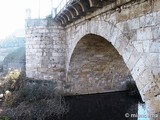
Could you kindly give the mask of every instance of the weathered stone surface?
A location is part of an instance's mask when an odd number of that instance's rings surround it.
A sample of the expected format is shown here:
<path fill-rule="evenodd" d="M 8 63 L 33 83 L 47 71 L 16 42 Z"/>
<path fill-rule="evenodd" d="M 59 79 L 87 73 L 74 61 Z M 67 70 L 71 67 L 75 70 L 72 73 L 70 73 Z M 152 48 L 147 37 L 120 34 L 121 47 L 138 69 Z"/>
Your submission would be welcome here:
<path fill-rule="evenodd" d="M 64 62 L 65 56 L 65 41 L 63 40 L 64 32 L 62 28 L 54 26 L 53 27 L 49 26 L 49 27 L 44 25 L 42 26 L 34 26 L 33 28 L 29 28 L 25 31 L 28 33 L 26 43 L 26 73 L 27 77 L 44 80 L 53 80 L 57 81 L 60 80 L 64 80 L 65 76 L 65 60 Z"/>
<path fill-rule="evenodd" d="M 160 105 L 159 100 L 160 102 L 160 96 L 156 96 L 158 97 L 155 97 L 150 100 L 146 101 L 147 109 L 151 112 L 149 113 L 155 114 L 159 114 L 160 109 Z M 154 120 L 154 118 L 152 119 Z"/>

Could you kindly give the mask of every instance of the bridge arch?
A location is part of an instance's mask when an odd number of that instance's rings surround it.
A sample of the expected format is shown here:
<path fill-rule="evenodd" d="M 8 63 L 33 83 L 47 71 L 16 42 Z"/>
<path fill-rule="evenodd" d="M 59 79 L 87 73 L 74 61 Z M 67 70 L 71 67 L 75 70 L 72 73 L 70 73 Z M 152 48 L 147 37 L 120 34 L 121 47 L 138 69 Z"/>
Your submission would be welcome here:
<path fill-rule="evenodd" d="M 92 34 L 88 34 L 84 36 L 77 42 L 76 47 L 75 47 L 70 60 L 68 72 L 68 83 L 72 84 L 70 89 L 72 94 L 81 94 L 100 93 L 114 91 L 119 91 L 126 90 L 126 83 L 133 80 L 129 70 L 125 64 L 122 57 L 110 42 L 109 42 L 104 38 L 98 35 Z"/>
<path fill-rule="evenodd" d="M 121 55 L 122 55 L 125 62 L 126 64 L 130 56 L 126 54 L 129 53 L 131 54 L 134 51 L 136 51 L 135 47 L 131 44 L 130 44 L 129 40 L 117 26 L 113 23 L 109 21 L 101 20 L 93 21 L 95 20 L 88 21 L 90 20 L 86 21 L 86 22 L 79 25 L 70 27 L 70 29 L 66 30 L 69 32 L 66 32 L 71 34 L 66 35 L 67 37 L 67 41 L 70 42 L 70 40 L 72 40 L 72 44 L 70 45 L 69 43 L 68 47 L 68 57 L 67 70 L 68 68 L 69 62 L 71 58 L 71 56 L 77 44 L 85 35 L 90 34 L 94 34 L 100 36 L 104 38 L 109 42 L 111 42 L 111 43 L 119 53 Z M 131 68 L 130 68 L 128 69 L 133 69 Z"/>
<path fill-rule="evenodd" d="M 141 52 L 139 52 L 130 39 L 130 38 L 125 35 L 120 27 L 124 27 L 120 24 L 118 25 L 110 20 L 106 21 L 104 17 L 98 19 L 96 18 L 90 20 L 86 20 L 85 22 L 80 23 L 75 26 L 75 25 L 70 26 L 67 30 L 67 32 L 66 37 L 68 44 L 67 56 L 66 68 L 67 72 L 67 76 L 68 76 L 69 66 L 71 59 L 72 55 L 77 44 L 85 35 L 90 34 L 94 34 L 102 37 L 113 45 L 114 47 L 122 57 L 131 74 L 133 78 L 136 83 L 138 89 L 143 100 L 144 101 L 150 102 L 159 92 L 159 88 L 156 87 L 156 81 L 152 74 L 153 71 L 150 69 L 150 65 L 148 61 L 148 59 L 146 59 L 145 53 Z M 153 88 L 150 86 L 154 85 L 154 87 Z M 156 74 L 156 78 L 158 77 Z M 151 104 L 153 103 L 148 103 Z"/>

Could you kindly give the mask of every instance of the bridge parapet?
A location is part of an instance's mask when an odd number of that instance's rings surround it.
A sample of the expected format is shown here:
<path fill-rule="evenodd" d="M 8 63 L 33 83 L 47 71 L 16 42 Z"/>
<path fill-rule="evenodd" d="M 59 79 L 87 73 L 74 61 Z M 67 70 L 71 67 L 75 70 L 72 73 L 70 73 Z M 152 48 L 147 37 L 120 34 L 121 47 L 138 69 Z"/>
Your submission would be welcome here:
<path fill-rule="evenodd" d="M 62 0 L 62 1 L 58 7 L 56 9 L 56 14 L 53 15 L 55 16 L 52 16 L 56 22 L 58 22 L 60 25 L 65 26 L 77 20 L 90 14 L 95 12 L 98 9 L 102 9 L 103 12 L 112 11 L 110 10 L 115 10 L 119 12 L 121 12 L 121 10 L 126 8 L 127 6 L 125 5 L 132 3 L 130 4 L 135 4 L 146 1 L 144 0 Z"/>

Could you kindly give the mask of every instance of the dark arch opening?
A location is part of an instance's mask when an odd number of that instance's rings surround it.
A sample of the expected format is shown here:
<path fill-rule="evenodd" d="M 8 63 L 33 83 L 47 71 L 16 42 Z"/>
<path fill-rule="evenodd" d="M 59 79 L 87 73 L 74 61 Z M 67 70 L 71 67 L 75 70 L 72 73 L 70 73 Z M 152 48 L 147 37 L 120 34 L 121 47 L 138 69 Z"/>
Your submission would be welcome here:
<path fill-rule="evenodd" d="M 122 57 L 110 42 L 109 42 L 104 38 L 100 36 L 92 34 L 87 34 L 89 35 L 84 36 L 77 44 L 75 48 L 71 57 L 68 74 L 68 81 L 69 81 L 71 85 L 70 87 L 71 93 L 80 94 L 100 93 L 114 91 L 122 91 L 127 89 L 126 86 L 126 82 L 130 81 L 134 81 L 131 75 L 129 70 L 125 64 Z"/>
<path fill-rule="evenodd" d="M 115 120 L 119 119 L 123 120 L 129 118 L 125 116 L 127 112 L 128 113 L 138 113 L 138 104 L 140 96 L 137 88 L 128 68 L 127 67 L 122 57 L 110 42 L 109 42 L 104 38 L 100 36 L 93 34 L 87 34 L 77 43 L 72 54 L 70 61 L 68 72 L 68 76 L 66 88 L 70 95 L 75 95 L 73 96 L 68 96 L 67 99 L 71 104 L 71 110 L 67 116 L 66 115 L 67 120 L 74 118 L 78 120 L 84 120 L 88 119 L 97 120 L 108 120 L 106 119 Z M 132 119 L 137 120 L 137 117 Z M 135 98 L 135 92 L 137 93 Z"/>

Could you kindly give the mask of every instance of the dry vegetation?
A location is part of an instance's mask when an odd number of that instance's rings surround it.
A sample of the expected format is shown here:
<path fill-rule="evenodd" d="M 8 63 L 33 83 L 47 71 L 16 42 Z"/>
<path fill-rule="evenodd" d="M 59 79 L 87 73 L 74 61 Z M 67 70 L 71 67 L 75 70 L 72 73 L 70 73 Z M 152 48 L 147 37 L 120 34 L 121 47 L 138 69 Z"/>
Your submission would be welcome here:
<path fill-rule="evenodd" d="M 1 112 L 1 116 L 6 116 L 11 120 L 46 120 L 52 118 L 52 120 L 60 119 L 63 115 L 67 113 L 69 109 L 67 103 L 66 105 L 64 98 L 60 95 L 56 93 L 58 93 L 55 88 L 55 84 L 51 83 L 47 85 L 32 84 L 27 84 L 26 81 L 25 77 L 20 71 L 16 70 L 9 72 L 6 77 L 2 78 L 1 77 L 0 86 L 0 92 L 1 92 L 0 96 L 2 101 L 1 106 L 2 110 Z"/>

